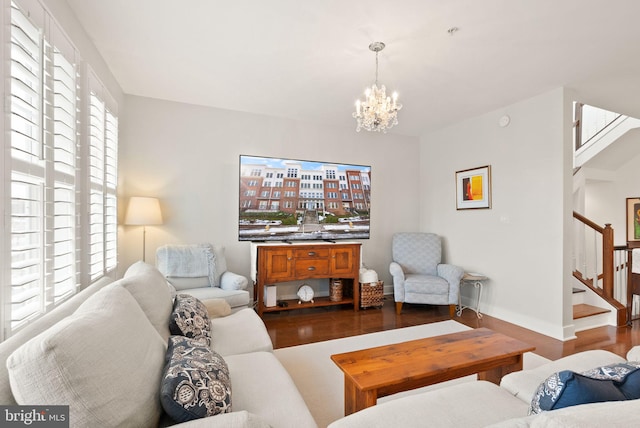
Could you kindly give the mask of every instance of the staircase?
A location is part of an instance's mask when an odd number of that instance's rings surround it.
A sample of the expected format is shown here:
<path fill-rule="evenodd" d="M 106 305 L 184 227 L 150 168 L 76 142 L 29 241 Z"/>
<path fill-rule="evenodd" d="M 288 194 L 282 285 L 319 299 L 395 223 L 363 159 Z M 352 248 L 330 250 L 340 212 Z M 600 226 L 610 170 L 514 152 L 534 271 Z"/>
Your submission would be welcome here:
<path fill-rule="evenodd" d="M 575 103 L 574 135 L 575 148 L 574 155 L 574 203 L 573 264 L 573 315 L 576 331 L 606 324 L 620 326 L 627 325 L 639 308 L 633 304 L 627 285 L 631 277 L 629 266 L 630 255 L 629 244 L 614 246 L 614 231 L 610 224 L 600 225 L 575 211 L 586 212 L 586 181 L 609 181 L 618 168 L 638 153 L 637 139 L 640 135 L 640 120 L 595 107 Z"/>
<path fill-rule="evenodd" d="M 588 292 L 585 288 L 573 287 L 573 317 L 575 330 L 576 332 L 612 324 L 612 309 L 599 306 L 599 302 L 589 299 Z"/>

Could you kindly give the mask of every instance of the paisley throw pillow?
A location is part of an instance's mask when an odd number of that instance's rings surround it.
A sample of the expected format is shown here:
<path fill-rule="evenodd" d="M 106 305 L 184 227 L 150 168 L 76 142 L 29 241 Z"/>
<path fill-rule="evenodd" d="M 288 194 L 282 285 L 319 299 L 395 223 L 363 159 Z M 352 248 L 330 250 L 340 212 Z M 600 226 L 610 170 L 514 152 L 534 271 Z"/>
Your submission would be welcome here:
<path fill-rule="evenodd" d="M 175 299 L 173 310 L 169 322 L 169 329 L 172 335 L 180 335 L 200 341 L 208 346 L 211 346 L 211 325 L 206 306 L 199 299 L 187 294 L 178 294 Z"/>
<path fill-rule="evenodd" d="M 181 336 L 170 336 L 166 356 L 166 363 L 162 378 L 160 400 L 164 409 L 171 418 L 177 422 L 183 422 L 224 413 L 232 412 L 231 399 L 231 383 L 227 364 L 221 356 L 199 341 Z"/>

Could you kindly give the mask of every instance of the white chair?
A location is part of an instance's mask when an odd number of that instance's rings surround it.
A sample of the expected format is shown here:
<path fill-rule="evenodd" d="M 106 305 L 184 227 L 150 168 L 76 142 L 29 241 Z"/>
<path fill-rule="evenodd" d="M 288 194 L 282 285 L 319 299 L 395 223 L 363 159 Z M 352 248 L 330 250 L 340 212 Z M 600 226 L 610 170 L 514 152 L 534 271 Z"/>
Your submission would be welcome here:
<path fill-rule="evenodd" d="M 225 299 L 233 311 L 250 306 L 251 294 L 248 290 L 249 282 L 247 278 L 227 270 L 224 247 L 207 244 L 188 244 L 178 245 L 174 244 L 159 247 L 156 252 L 156 265 L 158 269 L 175 289 L 177 293 L 189 294 L 201 300 L 220 298 Z"/>

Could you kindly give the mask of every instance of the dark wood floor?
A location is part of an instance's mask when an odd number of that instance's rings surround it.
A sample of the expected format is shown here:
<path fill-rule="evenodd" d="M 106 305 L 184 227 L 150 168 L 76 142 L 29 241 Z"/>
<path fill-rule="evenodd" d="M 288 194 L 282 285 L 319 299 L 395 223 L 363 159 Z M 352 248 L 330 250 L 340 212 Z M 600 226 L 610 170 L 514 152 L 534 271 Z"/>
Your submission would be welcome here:
<path fill-rule="evenodd" d="M 448 307 L 438 306 L 404 304 L 402 315 L 396 316 L 393 301 L 387 298 L 382 309 L 367 309 L 356 312 L 345 306 L 266 313 L 263 317 L 275 348 L 280 348 L 410 326 L 425 324 L 449 319 Z M 526 342 L 536 347 L 536 353 L 549 359 L 553 359 L 590 349 L 606 349 L 624 357 L 629 349 L 640 343 L 640 321 L 635 321 L 632 327 L 602 327 L 578 333 L 575 340 L 563 342 L 501 320 L 485 315 L 479 320 L 473 311 L 465 310 L 461 317 L 454 316 L 455 320 L 474 328 L 486 327 Z"/>

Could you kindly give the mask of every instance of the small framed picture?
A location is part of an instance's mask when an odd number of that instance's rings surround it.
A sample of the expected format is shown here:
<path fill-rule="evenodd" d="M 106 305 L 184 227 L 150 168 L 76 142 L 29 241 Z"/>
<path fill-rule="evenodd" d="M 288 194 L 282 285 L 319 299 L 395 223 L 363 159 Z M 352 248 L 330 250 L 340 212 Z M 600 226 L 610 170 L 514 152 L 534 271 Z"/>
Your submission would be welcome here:
<path fill-rule="evenodd" d="M 633 198 L 626 198 L 627 226 L 627 241 L 631 247 L 636 247 L 640 246 L 640 197 Z"/>
<path fill-rule="evenodd" d="M 491 208 L 491 165 L 464 170 L 456 172 L 456 206 L 457 210 L 474 209 L 482 209 Z"/>

